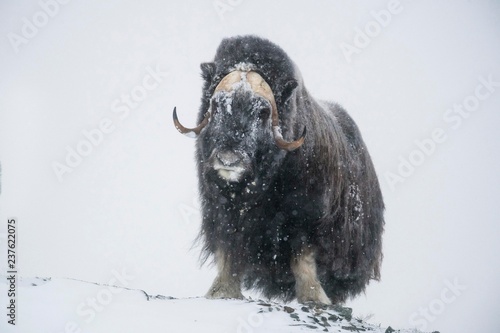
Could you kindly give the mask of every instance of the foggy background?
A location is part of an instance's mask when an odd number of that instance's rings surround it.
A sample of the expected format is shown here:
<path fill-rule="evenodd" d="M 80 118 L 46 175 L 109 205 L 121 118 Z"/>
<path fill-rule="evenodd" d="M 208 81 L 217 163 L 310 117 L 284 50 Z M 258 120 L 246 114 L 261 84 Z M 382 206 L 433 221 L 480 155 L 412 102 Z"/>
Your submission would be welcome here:
<path fill-rule="evenodd" d="M 20 276 L 67 277 L 106 283 L 115 271 L 125 270 L 135 277 L 129 287 L 174 297 L 203 296 L 214 278 L 216 269 L 198 266 L 199 247 L 192 247 L 200 225 L 194 156 L 194 141 L 180 135 L 172 125 L 171 112 L 176 105 L 182 124 L 194 127 L 201 94 L 200 62 L 211 61 L 222 38 L 240 34 L 257 34 L 279 44 L 297 64 L 313 97 L 335 101 L 344 106 L 359 126 L 376 167 L 387 207 L 382 281 L 371 283 L 364 295 L 348 303 L 359 317 L 372 314 L 371 322 L 398 328 L 413 327 L 444 332 L 495 332 L 500 326 L 500 263 L 499 256 L 500 140 L 500 1 L 454 1 L 210 1 L 68 1 L 64 3 L 46 1 L 1 1 L 0 12 L 0 160 L 2 167 L 0 203 L 0 275 L 6 272 L 5 234 L 8 217 L 18 217 L 18 263 Z M 68 167 L 66 158 L 79 148 L 86 153 L 75 167 Z M 86 134 L 102 131 L 89 146 Z M 141 98 L 126 105 L 125 99 L 133 93 Z M 58 177 L 56 165 L 71 169 Z M 440 142 L 429 143 L 437 129 Z"/>

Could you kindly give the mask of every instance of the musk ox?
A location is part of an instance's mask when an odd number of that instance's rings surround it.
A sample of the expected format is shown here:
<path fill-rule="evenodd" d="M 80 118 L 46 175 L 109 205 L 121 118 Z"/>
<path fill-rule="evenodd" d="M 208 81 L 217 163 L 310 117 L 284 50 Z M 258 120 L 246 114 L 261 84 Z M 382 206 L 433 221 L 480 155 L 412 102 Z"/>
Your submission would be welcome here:
<path fill-rule="evenodd" d="M 241 286 L 260 290 L 266 297 L 326 304 L 339 303 L 362 292 L 371 279 L 379 279 L 382 256 L 383 211 L 384 205 L 377 177 L 369 154 L 355 123 L 342 107 L 335 103 L 316 100 L 307 91 L 298 68 L 281 48 L 269 41 L 255 36 L 239 36 L 223 40 L 217 50 L 214 61 L 200 64 L 204 81 L 197 128 L 187 128 L 180 124 L 174 108 L 174 124 L 181 133 L 196 137 L 196 157 L 202 208 L 202 225 L 200 235 L 203 245 L 204 261 L 213 255 L 218 268 L 218 274 L 206 296 L 210 298 L 242 298 Z"/>

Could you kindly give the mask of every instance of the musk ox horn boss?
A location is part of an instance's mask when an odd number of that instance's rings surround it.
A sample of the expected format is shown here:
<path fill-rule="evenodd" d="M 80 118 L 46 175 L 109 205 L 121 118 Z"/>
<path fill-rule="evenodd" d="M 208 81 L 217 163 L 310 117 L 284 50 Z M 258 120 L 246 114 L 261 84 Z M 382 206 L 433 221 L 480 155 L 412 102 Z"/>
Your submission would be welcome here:
<path fill-rule="evenodd" d="M 174 107 L 174 124 L 181 133 L 196 137 L 196 154 L 202 209 L 202 225 L 200 235 L 203 245 L 203 260 L 214 255 L 218 274 L 206 296 L 210 298 L 242 298 L 241 286 L 258 289 L 267 297 L 326 304 L 339 303 L 362 292 L 371 279 L 379 279 L 382 256 L 383 211 L 384 205 L 376 173 L 357 126 L 343 108 L 334 103 L 316 100 L 307 92 L 298 68 L 281 48 L 267 40 L 254 36 L 225 38 L 218 48 L 214 61 L 200 65 L 204 82 L 197 128 L 187 128 L 181 125 Z"/>

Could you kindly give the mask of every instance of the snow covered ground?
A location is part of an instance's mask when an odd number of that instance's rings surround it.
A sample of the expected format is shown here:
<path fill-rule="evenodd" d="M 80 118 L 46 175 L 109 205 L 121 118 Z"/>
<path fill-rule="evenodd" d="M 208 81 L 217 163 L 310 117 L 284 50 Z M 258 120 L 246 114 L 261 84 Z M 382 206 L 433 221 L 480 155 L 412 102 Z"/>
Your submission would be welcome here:
<path fill-rule="evenodd" d="M 254 1 L 234 0 L 165 2 L 36 0 L 0 3 L 0 162 L 2 168 L 0 202 L 0 275 L 7 275 L 7 220 L 17 218 L 17 270 L 25 280 L 39 275 L 53 280 L 36 288 L 18 284 L 18 327 L 7 325 L 8 281 L 2 280 L 0 286 L 0 331 L 28 332 L 101 331 L 175 331 L 169 324 L 191 307 L 199 315 L 200 325 L 190 330 L 191 321 L 181 331 L 205 331 L 215 318 L 202 315 L 221 311 L 227 320 L 219 331 L 236 331 L 239 320 L 259 310 L 257 304 L 233 301 L 209 302 L 201 299 L 215 274 L 213 267 L 198 267 L 199 248 L 191 245 L 200 226 L 192 141 L 179 135 L 170 122 L 174 105 L 185 124 L 194 124 L 201 91 L 199 63 L 211 60 L 222 37 L 252 33 L 266 37 L 283 47 L 300 68 L 309 91 L 318 98 L 334 100 L 346 108 L 359 125 L 379 175 L 387 207 L 382 281 L 370 285 L 365 295 L 348 303 L 357 318 L 371 316 L 370 322 L 392 327 L 447 332 L 496 332 L 500 326 L 500 285 L 499 244 L 500 152 L 500 2 L 491 0 L 423 1 Z M 178 299 L 145 301 L 142 293 L 132 291 L 117 294 L 89 326 L 75 307 L 98 294 L 102 287 L 74 281 L 67 278 L 142 290 L 153 295 L 168 295 Z M 279 331 L 280 323 L 291 323 L 282 311 L 254 331 Z M 116 275 L 124 272 L 129 278 L 117 284 Z M 68 322 L 75 322 L 76 328 L 65 329 Z"/>
<path fill-rule="evenodd" d="M 379 333 L 419 333 L 413 330 L 393 330 L 366 323 L 362 319 L 353 317 L 351 309 L 343 307 L 324 308 L 293 303 L 287 305 L 255 299 L 237 300 L 210 300 L 200 297 L 178 299 L 161 295 L 151 295 L 142 290 L 122 288 L 111 284 L 100 285 L 76 280 L 63 279 L 30 278 L 19 282 L 19 290 L 23 297 L 23 303 L 18 312 L 19 318 L 30 318 L 30 320 L 20 320 L 15 328 L 9 326 L 6 332 L 153 332 L 157 331 L 170 332 L 204 332 L 208 333 L 233 332 L 241 333 L 260 332 L 286 333 L 299 332 L 334 332 L 347 333 L 357 331 Z M 127 279 L 122 274 L 119 279 Z"/>

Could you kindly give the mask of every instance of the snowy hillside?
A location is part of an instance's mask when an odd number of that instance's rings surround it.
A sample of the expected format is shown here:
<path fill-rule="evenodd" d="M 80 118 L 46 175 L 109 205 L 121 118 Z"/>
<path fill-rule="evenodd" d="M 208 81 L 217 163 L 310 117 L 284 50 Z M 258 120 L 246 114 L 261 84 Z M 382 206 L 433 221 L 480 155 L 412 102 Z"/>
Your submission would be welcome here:
<path fill-rule="evenodd" d="M 16 298 L 9 296 L 10 283 L 4 277 L 0 283 L 0 332 L 30 333 L 35 332 L 176 332 L 167 326 L 175 321 L 180 332 L 203 332 L 219 324 L 218 332 L 233 332 L 263 309 L 279 308 L 263 319 L 262 325 L 252 330 L 264 332 L 310 330 L 302 324 L 320 326 L 295 303 L 291 315 L 280 305 L 264 306 L 258 302 L 224 301 L 209 302 L 203 299 L 215 275 L 215 267 L 199 265 L 200 246 L 192 245 L 201 226 L 193 141 L 177 133 L 172 123 L 172 111 L 175 106 L 185 126 L 195 126 L 201 95 L 200 63 L 210 61 L 223 37 L 255 33 L 281 46 L 301 70 L 307 90 L 318 99 L 336 101 L 348 111 L 359 127 L 378 174 L 386 207 L 381 280 L 370 284 L 364 294 L 344 305 L 353 309 L 353 318 L 361 317 L 381 326 L 447 333 L 495 333 L 500 331 L 500 268 L 498 257 L 500 250 L 500 154 L 500 2 L 495 0 L 347 0 L 285 1 L 251 0 L 118 1 L 25 0 L 0 2 L 0 275 L 9 277 L 9 221 L 16 219 L 15 269 L 19 282 Z M 106 306 L 91 319 L 87 301 L 100 295 Z M 10 327 L 7 307 L 13 298 L 16 303 L 18 326 Z M 329 331 L 356 324 L 356 320 L 332 322 Z M 100 286 L 113 284 L 132 289 L 115 294 Z M 28 281 L 36 276 L 53 278 L 49 282 L 31 287 Z M 147 300 L 144 293 L 135 290 L 177 298 Z M 117 273 L 131 277 L 119 283 Z M 75 311 L 81 303 L 85 306 L 81 316 Z M 76 281 L 95 281 L 99 286 Z M 245 292 L 256 300 L 261 296 Z"/>
<path fill-rule="evenodd" d="M 142 290 L 125 288 L 114 285 L 101 285 L 68 279 L 26 278 L 18 284 L 24 305 L 19 310 L 19 322 L 15 330 L 9 326 L 5 332 L 152 332 L 160 330 L 166 332 L 200 332 L 209 333 L 232 332 L 240 333 L 261 332 L 286 333 L 299 332 L 330 332 L 347 333 L 352 332 L 395 333 L 419 333 L 414 330 L 394 330 L 370 324 L 352 316 L 352 309 L 344 307 L 323 308 L 292 303 L 287 305 L 254 299 L 238 300 L 210 300 L 198 297 L 178 299 L 161 295 L 151 295 Z M 5 284 L 0 284 L 0 292 L 5 293 Z M 64 316 L 67 322 L 60 322 Z M 30 318 L 29 322 L 21 318 Z M 119 276 L 120 280 L 127 276 Z"/>

